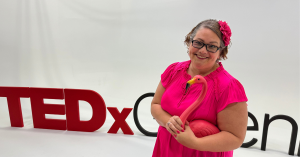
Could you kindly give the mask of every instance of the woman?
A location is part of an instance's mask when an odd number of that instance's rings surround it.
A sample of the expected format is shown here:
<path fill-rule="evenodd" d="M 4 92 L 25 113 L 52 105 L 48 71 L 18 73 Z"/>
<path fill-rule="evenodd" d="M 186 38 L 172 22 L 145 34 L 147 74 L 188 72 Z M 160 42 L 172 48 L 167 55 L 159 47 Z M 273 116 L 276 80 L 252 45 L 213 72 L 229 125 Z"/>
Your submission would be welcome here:
<path fill-rule="evenodd" d="M 224 69 L 219 59 L 227 59 L 228 46 L 230 42 L 231 31 L 226 22 L 218 21 L 209 19 L 201 22 L 186 36 L 185 43 L 188 48 L 189 61 L 172 63 L 161 76 L 161 80 L 158 86 L 154 97 L 151 104 L 151 113 L 160 125 L 155 146 L 153 153 L 153 157 L 232 157 L 234 149 L 239 148 L 243 142 L 247 128 L 248 112 L 246 103 L 247 99 L 242 85 Z M 191 86 L 189 92 L 185 94 L 185 83 L 196 75 L 201 75 L 206 79 L 208 87 L 207 93 L 205 98 L 199 106 L 187 119 L 187 121 L 202 119 L 207 121 L 215 125 L 219 128 L 220 132 L 216 134 L 200 138 L 195 137 L 187 123 L 183 126 L 179 117 L 187 107 L 193 103 L 198 97 L 202 88 L 202 84 L 195 84 Z"/>

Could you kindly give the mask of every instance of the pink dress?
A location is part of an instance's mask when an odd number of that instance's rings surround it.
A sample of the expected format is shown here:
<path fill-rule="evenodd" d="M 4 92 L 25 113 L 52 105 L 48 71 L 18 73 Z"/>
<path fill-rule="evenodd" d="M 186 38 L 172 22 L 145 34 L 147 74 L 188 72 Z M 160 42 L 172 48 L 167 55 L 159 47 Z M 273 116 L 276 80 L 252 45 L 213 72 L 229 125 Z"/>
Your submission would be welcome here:
<path fill-rule="evenodd" d="M 196 110 L 192 112 L 186 121 L 191 121 L 197 119 L 203 119 L 217 126 L 217 114 L 225 108 L 229 104 L 236 102 L 245 102 L 247 99 L 244 89 L 240 82 L 229 74 L 223 67 L 221 63 L 218 63 L 221 65 L 217 69 L 205 77 L 208 87 L 206 96 L 202 102 Z M 202 88 L 202 84 L 195 84 L 190 87 L 189 91 L 185 94 L 185 86 L 187 81 L 191 79 L 191 77 L 187 72 L 187 70 L 191 61 L 172 63 L 161 76 L 161 80 L 162 84 L 166 90 L 163 95 L 161 101 L 161 107 L 170 114 L 180 116 L 186 108 L 190 106 L 198 97 Z M 158 130 L 158 133 L 152 157 L 233 157 L 233 151 L 223 152 L 207 152 L 190 149 L 180 144 L 164 127 L 160 126 Z"/>

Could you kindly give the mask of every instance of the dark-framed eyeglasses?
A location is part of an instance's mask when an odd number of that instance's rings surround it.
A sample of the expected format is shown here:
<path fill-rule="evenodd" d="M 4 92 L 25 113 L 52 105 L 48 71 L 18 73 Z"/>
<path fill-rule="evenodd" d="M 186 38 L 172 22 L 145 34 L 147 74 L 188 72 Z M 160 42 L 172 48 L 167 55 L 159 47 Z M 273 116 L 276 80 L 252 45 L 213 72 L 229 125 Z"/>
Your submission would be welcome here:
<path fill-rule="evenodd" d="M 197 40 L 193 40 L 192 42 L 192 46 L 196 48 L 200 49 L 204 46 L 206 46 L 206 50 L 212 53 L 214 53 L 218 51 L 221 47 L 218 47 L 214 45 L 208 44 L 206 44 Z"/>

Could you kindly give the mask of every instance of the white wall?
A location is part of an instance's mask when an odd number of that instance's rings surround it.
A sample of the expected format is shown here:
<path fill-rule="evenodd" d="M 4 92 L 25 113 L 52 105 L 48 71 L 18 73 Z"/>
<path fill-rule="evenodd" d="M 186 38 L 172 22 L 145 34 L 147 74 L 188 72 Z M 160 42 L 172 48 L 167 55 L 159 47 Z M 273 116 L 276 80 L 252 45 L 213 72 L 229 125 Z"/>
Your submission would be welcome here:
<path fill-rule="evenodd" d="M 259 123 L 260 136 L 256 137 L 259 141 L 257 145 L 260 146 L 262 128 L 265 113 L 269 113 L 271 117 L 280 114 L 291 116 L 300 125 L 299 88 L 299 77 L 300 27 L 299 0 L 287 0 L 262 1 L 258 0 L 246 1 L 223 1 L 219 0 L 205 1 L 154 0 L 150 1 L 126 0 L 29 0 L 25 1 L 11 0 L 0 0 L 0 86 L 11 86 L 92 89 L 101 94 L 105 101 L 107 106 L 120 108 L 132 107 L 140 95 L 149 92 L 154 92 L 160 79 L 160 75 L 168 65 L 174 62 L 188 60 L 185 47 L 183 43 L 185 35 L 199 22 L 210 18 L 227 21 L 232 30 L 232 45 L 229 51 L 228 60 L 223 61 L 225 69 L 235 77 L 244 85 L 249 101 L 249 111 L 255 115 Z M 10 122 L 5 98 L 0 98 L 0 127 L 10 127 Z M 142 117 L 149 128 L 156 128 L 157 126 L 149 114 L 150 98 L 143 102 Z M 30 103 L 28 99 L 22 99 L 22 105 L 25 127 L 32 127 Z M 91 116 L 89 104 L 81 103 L 81 117 L 88 120 Z M 276 121 L 270 126 L 282 129 L 291 129 L 291 125 L 283 121 Z M 106 133 L 114 120 L 109 113 L 105 125 L 98 131 Z M 139 133 L 134 124 L 131 112 L 127 120 L 134 132 Z M 64 118 L 64 116 L 54 116 L 48 115 L 49 117 Z M 289 141 L 290 135 L 286 135 L 286 141 Z M 285 152 L 289 146 L 284 146 Z"/>

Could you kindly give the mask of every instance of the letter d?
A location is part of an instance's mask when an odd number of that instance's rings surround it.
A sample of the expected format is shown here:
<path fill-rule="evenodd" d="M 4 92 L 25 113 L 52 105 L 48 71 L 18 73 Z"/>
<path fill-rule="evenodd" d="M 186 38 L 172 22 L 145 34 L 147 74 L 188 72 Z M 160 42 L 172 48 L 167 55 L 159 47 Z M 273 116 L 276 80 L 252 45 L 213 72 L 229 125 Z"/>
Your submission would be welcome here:
<path fill-rule="evenodd" d="M 66 112 L 67 126 L 67 130 L 72 131 L 79 131 L 92 132 L 97 130 L 104 124 L 106 117 L 106 108 L 105 103 L 101 96 L 96 92 L 91 90 L 75 89 L 64 89 L 65 97 Z M 93 112 L 92 118 L 88 121 L 80 121 L 79 110 L 79 100 L 82 100 L 87 102 L 91 105 Z"/>

